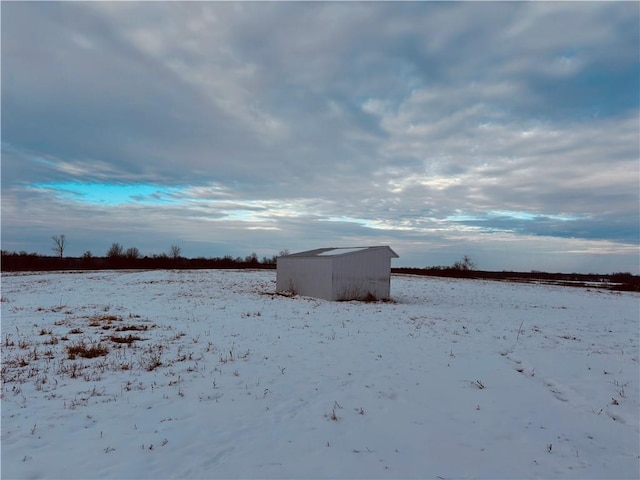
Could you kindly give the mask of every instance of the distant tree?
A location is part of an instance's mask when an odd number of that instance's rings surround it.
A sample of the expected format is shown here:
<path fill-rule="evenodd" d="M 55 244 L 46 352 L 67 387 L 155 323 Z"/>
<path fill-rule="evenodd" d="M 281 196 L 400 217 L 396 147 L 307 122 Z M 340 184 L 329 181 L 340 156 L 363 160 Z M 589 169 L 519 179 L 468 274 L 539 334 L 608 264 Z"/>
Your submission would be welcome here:
<path fill-rule="evenodd" d="M 50 238 L 54 241 L 54 245 L 51 249 L 61 258 L 63 258 L 64 252 L 66 245 L 66 238 L 64 234 L 60 234 L 62 235 L 55 235 Z"/>
<path fill-rule="evenodd" d="M 81 263 L 82 264 L 84 268 L 95 268 L 97 264 L 97 262 L 94 256 L 91 251 L 85 251 L 82 256 Z"/>
<path fill-rule="evenodd" d="M 290 254 L 289 250 L 288 249 L 284 249 L 279 252 L 278 256 L 285 256 Z"/>
<path fill-rule="evenodd" d="M 476 266 L 476 265 L 469 256 L 465 255 L 462 260 L 458 261 L 454 263 L 453 267 L 455 270 L 466 271 L 470 271 L 475 270 Z"/>
<path fill-rule="evenodd" d="M 125 257 L 128 259 L 133 260 L 137 259 L 141 257 L 140 251 L 135 247 L 131 247 L 127 249 L 125 253 Z"/>
<path fill-rule="evenodd" d="M 259 264 L 257 254 L 254 252 L 252 252 L 250 256 L 249 254 L 246 258 L 245 256 L 244 262 L 253 265 Z"/>
<path fill-rule="evenodd" d="M 179 259 L 181 254 L 181 248 L 177 245 L 171 245 L 169 251 L 169 257 L 170 257 L 174 259 Z"/>
<path fill-rule="evenodd" d="M 120 258 L 124 257 L 124 250 L 123 246 L 116 242 L 114 242 L 108 250 L 106 256 L 111 259 Z"/>
<path fill-rule="evenodd" d="M 267 265 L 273 265 L 273 266 L 277 265 L 277 263 L 278 255 L 271 255 L 273 256 L 269 257 L 264 256 L 261 263 Z"/>

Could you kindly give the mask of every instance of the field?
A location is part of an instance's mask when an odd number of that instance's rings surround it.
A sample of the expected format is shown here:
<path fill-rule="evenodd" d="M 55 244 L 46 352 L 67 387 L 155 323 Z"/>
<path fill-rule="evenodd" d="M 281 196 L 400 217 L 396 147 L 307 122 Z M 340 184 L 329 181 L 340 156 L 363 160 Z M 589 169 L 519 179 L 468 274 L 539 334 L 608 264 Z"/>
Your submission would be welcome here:
<path fill-rule="evenodd" d="M 332 302 L 274 294 L 276 272 L 243 270 L 164 270 L 2 274 L 2 478 L 506 478 L 636 478 L 640 475 L 639 326 L 640 294 L 556 286 L 393 275 L 390 303 Z"/>

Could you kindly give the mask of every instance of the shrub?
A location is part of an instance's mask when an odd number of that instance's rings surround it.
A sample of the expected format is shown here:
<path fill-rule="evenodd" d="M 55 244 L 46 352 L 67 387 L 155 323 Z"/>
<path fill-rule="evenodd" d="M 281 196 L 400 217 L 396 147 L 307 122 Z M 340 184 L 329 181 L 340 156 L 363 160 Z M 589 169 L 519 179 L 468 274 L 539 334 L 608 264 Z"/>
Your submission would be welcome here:
<path fill-rule="evenodd" d="M 77 357 L 88 358 L 93 358 L 107 355 L 108 351 L 108 348 L 100 343 L 96 344 L 92 344 L 88 346 L 83 342 L 77 343 L 66 347 L 68 358 L 73 360 Z"/>
<path fill-rule="evenodd" d="M 475 270 L 476 266 L 476 265 L 469 256 L 465 255 L 462 260 L 455 262 L 453 266 L 453 269 L 463 271 L 470 271 Z"/>
<path fill-rule="evenodd" d="M 115 343 L 124 344 L 129 344 L 129 345 L 136 341 L 140 341 L 144 339 L 141 337 L 129 334 L 128 336 L 124 336 L 122 337 L 115 335 L 109 336 L 109 340 Z"/>

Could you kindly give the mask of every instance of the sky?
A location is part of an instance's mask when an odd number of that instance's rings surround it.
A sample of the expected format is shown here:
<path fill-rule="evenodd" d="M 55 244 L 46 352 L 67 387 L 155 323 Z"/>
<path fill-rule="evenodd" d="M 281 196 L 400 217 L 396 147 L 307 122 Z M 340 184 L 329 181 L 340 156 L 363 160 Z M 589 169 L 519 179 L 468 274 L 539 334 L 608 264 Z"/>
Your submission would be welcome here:
<path fill-rule="evenodd" d="M 112 243 L 138 248 L 143 255 L 161 254 L 177 244 L 185 257 L 245 256 L 255 252 L 260 257 L 324 247 L 390 245 L 399 255 L 393 266 L 450 265 L 467 254 L 483 270 L 640 273 L 640 11 L 636 2 L 304 2 L 1 2 L 1 233 L 3 250 L 52 254 L 52 235 L 66 235 L 66 256 L 105 255 Z"/>

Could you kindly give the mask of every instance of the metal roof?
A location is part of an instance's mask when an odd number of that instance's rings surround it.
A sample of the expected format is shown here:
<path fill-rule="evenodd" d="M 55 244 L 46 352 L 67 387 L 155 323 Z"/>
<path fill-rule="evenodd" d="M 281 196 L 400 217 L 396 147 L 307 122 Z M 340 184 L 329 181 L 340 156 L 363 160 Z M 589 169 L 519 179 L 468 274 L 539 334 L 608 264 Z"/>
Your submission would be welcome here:
<path fill-rule="evenodd" d="M 333 257 L 343 255 L 354 254 L 367 251 L 380 250 L 388 250 L 390 258 L 400 258 L 389 246 L 365 246 L 363 247 L 332 247 L 322 248 L 300 252 L 288 255 L 285 256 L 290 257 Z"/>

